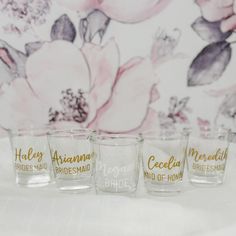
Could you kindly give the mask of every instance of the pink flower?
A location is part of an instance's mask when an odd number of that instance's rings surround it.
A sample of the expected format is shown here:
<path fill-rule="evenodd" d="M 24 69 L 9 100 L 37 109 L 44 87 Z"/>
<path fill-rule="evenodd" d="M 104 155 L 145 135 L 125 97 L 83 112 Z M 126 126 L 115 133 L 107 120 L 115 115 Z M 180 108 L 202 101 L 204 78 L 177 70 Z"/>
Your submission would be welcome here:
<path fill-rule="evenodd" d="M 236 0 L 196 0 L 196 3 L 200 6 L 202 13 L 203 17 L 210 22 L 221 21 L 221 28 L 222 32 L 227 32 L 232 30 L 236 30 Z"/>
<path fill-rule="evenodd" d="M 133 0 L 116 0 L 118 1 L 110 0 L 66 0 L 68 1 L 62 0 L 55 0 L 59 3 L 70 9 L 75 11 L 84 12 L 84 11 L 89 12 L 95 9 L 97 9 L 105 13 L 109 17 L 113 19 L 118 21 L 131 23 L 138 22 L 142 21 L 151 17 L 163 10 L 172 0 L 139 0 L 141 1 Z"/>
<path fill-rule="evenodd" d="M 155 86 L 157 80 L 152 61 L 148 58 L 133 58 L 119 68 L 119 50 L 114 40 L 111 40 L 103 47 L 92 44 L 85 44 L 82 49 L 78 49 L 71 42 L 58 40 L 46 43 L 28 58 L 26 64 L 26 72 L 27 78 L 19 78 L 14 80 L 9 84 L 3 84 L 0 91 L 0 108 L 3 112 L 0 117 L 0 123 L 3 128 L 11 128 L 24 126 L 32 124 L 37 125 L 66 122 L 75 123 L 83 127 L 90 127 L 95 129 L 99 129 L 111 132 L 125 132 L 142 128 L 147 129 L 156 119 L 156 114 L 148 105 L 158 98 Z"/>

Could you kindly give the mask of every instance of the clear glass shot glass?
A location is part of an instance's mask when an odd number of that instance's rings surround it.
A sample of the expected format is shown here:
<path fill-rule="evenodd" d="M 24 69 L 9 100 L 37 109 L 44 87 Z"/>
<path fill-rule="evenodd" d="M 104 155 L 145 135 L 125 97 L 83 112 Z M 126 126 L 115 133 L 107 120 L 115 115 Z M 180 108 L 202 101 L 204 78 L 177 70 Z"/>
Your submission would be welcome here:
<path fill-rule="evenodd" d="M 191 183 L 197 185 L 217 185 L 223 183 L 226 164 L 228 157 L 229 138 L 229 134 L 228 130 L 222 129 L 212 129 L 210 130 L 190 131 L 190 135 L 187 149 L 186 150 L 187 162 L 188 176 Z"/>
<path fill-rule="evenodd" d="M 96 185 L 96 189 L 98 193 L 105 193 L 130 194 L 135 192 L 137 187 L 139 177 L 139 173 L 140 151 L 142 141 L 141 137 L 137 135 L 119 134 L 107 134 L 101 133 L 96 135 L 92 138 L 93 148 L 93 152 L 95 156 L 96 160 L 96 175 L 95 179 Z"/>
<path fill-rule="evenodd" d="M 59 189 L 63 191 L 80 192 L 86 192 L 90 190 L 93 186 L 94 182 L 94 160 L 92 151 L 90 143 L 90 137 L 93 131 L 86 129 L 68 129 L 64 130 L 51 130 L 48 137 L 49 144 L 56 184 Z"/>
<path fill-rule="evenodd" d="M 49 149 L 47 139 L 47 134 L 48 130 L 46 126 L 43 128 L 25 128 L 13 130 L 9 131 L 10 138 L 13 156 L 13 161 L 16 179 L 16 183 L 23 186 L 30 187 L 37 187 L 44 186 L 50 183 L 53 178 L 52 166 L 51 161 Z"/>
<path fill-rule="evenodd" d="M 160 130 L 160 132 L 151 132 L 143 134 L 143 148 L 142 155 L 143 171 L 145 187 L 149 193 L 159 195 L 167 195 L 176 194 L 181 191 L 182 187 L 182 183 L 184 170 L 185 160 L 185 152 L 187 144 L 188 135 L 182 132 L 172 132 Z"/>

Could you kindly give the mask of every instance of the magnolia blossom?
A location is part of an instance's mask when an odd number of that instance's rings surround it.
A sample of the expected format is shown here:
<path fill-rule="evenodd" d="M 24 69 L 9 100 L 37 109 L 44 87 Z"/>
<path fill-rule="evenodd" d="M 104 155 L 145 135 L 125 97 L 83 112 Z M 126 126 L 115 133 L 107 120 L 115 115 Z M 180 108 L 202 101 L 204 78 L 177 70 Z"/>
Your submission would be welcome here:
<path fill-rule="evenodd" d="M 222 32 L 228 32 L 226 31 L 236 30 L 236 0 L 196 0 L 196 3 L 200 6 L 202 13 L 203 17 L 207 20 L 211 22 L 221 21 L 221 28 Z"/>
<path fill-rule="evenodd" d="M 40 49 L 29 56 L 26 63 L 26 74 L 27 78 L 18 78 L 7 84 L 3 84 L 0 91 L 0 108 L 2 111 L 0 118 L 1 127 L 8 128 L 27 126 L 31 124 L 40 125 L 51 123 L 56 124 L 68 122 L 77 124 L 83 127 L 89 127 L 111 132 L 126 132 L 143 128 L 147 129 L 152 124 L 156 121 L 156 114 L 148 105 L 159 97 L 155 86 L 157 79 L 152 61 L 148 58 L 133 58 L 123 65 L 119 67 L 119 50 L 114 40 L 111 40 L 103 47 L 88 43 L 84 45 L 82 49 L 79 49 L 70 42 L 61 40 L 45 43 Z"/>
<path fill-rule="evenodd" d="M 110 0 L 55 0 L 60 4 L 72 10 L 83 12 L 90 12 L 95 9 L 99 10 L 105 13 L 109 17 L 113 19 L 118 21 L 130 23 L 139 22 L 149 18 L 153 16 L 163 10 L 172 0 L 138 0 L 140 1 L 134 0 L 116 0 L 118 1 Z"/>

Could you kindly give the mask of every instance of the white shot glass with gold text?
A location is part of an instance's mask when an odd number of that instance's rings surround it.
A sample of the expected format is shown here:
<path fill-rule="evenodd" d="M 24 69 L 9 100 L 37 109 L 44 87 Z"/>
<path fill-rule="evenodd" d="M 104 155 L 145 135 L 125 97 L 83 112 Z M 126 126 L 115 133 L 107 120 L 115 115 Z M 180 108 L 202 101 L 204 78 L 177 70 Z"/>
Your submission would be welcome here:
<path fill-rule="evenodd" d="M 49 149 L 47 139 L 47 128 L 46 127 L 42 128 L 27 128 L 17 129 L 9 131 L 13 157 L 14 170 L 15 170 L 16 183 L 22 186 L 31 187 L 37 187 L 44 186 L 50 183 L 53 177 L 52 167 Z"/>
<path fill-rule="evenodd" d="M 188 147 L 186 151 L 187 161 L 188 176 L 191 183 L 197 185 L 217 185 L 223 183 L 227 159 L 228 159 L 229 135 L 228 130 L 222 129 L 211 129 L 207 130 L 191 131 L 189 138 Z"/>
<path fill-rule="evenodd" d="M 89 191 L 93 187 L 94 165 L 94 160 L 93 155 L 91 149 L 90 140 L 90 136 L 92 133 L 92 131 L 87 129 L 67 129 L 63 130 L 51 130 L 48 136 L 48 138 L 54 173 L 57 187 L 62 191 L 79 192 L 84 192 Z"/>
<path fill-rule="evenodd" d="M 142 134 L 143 136 L 143 149 L 142 154 L 143 172 L 145 185 L 148 192 L 152 194 L 163 195 L 175 194 L 181 191 L 182 187 L 182 183 L 184 170 L 185 160 L 185 151 L 187 144 L 187 135 L 183 133 L 179 132 L 170 132 L 163 130 L 159 132 L 147 133 Z"/>

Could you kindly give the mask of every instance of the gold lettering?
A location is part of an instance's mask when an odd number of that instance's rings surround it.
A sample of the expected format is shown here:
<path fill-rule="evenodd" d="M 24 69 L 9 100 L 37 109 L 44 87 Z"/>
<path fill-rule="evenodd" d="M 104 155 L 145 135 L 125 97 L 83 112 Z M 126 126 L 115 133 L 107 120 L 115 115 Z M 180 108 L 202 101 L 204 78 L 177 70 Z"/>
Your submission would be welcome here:
<path fill-rule="evenodd" d="M 181 162 L 176 160 L 174 157 L 175 156 L 171 156 L 167 162 L 160 162 L 156 161 L 156 157 L 152 155 L 152 156 L 149 157 L 148 162 L 148 168 L 149 170 L 153 170 L 154 168 L 161 169 L 168 169 L 170 170 L 176 167 L 180 167 L 181 166 Z"/>
<path fill-rule="evenodd" d="M 188 155 L 193 157 L 194 155 L 196 159 L 198 155 L 198 151 L 193 148 L 190 148 L 189 151 Z"/>
<path fill-rule="evenodd" d="M 204 172 L 204 173 L 208 172 L 223 171 L 225 170 L 225 164 L 213 165 L 202 165 L 197 163 L 193 163 L 192 167 L 193 169 L 194 170 L 195 170 L 199 172 Z"/>
<path fill-rule="evenodd" d="M 15 160 L 16 162 L 18 158 L 21 163 L 21 147 L 18 152 L 18 150 L 16 147 L 15 154 Z"/>
<path fill-rule="evenodd" d="M 77 167 L 55 167 L 55 170 L 57 174 L 70 175 L 76 175 L 82 173 L 91 171 L 90 170 L 90 164 L 88 164 L 83 166 Z"/>
<path fill-rule="evenodd" d="M 150 179 L 155 180 L 155 174 L 153 173 L 149 173 L 151 172 L 144 171 L 144 178 L 146 179 Z"/>
<path fill-rule="evenodd" d="M 227 159 L 228 153 L 228 148 L 221 150 L 223 149 L 219 148 L 213 154 L 199 153 L 199 151 L 193 148 L 189 148 L 188 156 L 191 157 L 193 157 L 195 162 L 204 161 L 204 162 L 209 161 L 223 161 Z"/>
<path fill-rule="evenodd" d="M 151 166 L 151 163 L 153 162 L 150 162 L 155 160 L 155 157 L 154 156 L 150 156 L 148 160 L 148 166 L 149 170 L 153 170 L 155 166 L 156 165 Z"/>
<path fill-rule="evenodd" d="M 28 158 L 27 156 L 28 160 L 32 160 L 34 157 L 34 155 L 32 155 L 33 151 L 33 148 L 32 147 L 28 149 Z M 31 158 L 31 156 L 32 156 L 32 157 Z"/>
<path fill-rule="evenodd" d="M 84 162 L 91 160 L 91 154 L 84 154 L 73 156 L 67 156 L 65 153 L 64 158 L 62 155 L 58 154 L 58 152 L 56 149 L 53 153 L 51 150 L 52 160 L 54 163 L 55 161 L 58 166 L 62 165 L 66 163 L 71 163 L 69 164 Z"/>
<path fill-rule="evenodd" d="M 168 182 L 176 182 L 178 180 L 182 180 L 183 176 L 183 172 L 179 172 L 181 173 L 170 175 L 168 175 Z"/>
<path fill-rule="evenodd" d="M 43 152 L 34 152 L 33 148 L 31 147 L 30 147 L 27 152 L 28 153 L 22 153 L 22 149 L 20 147 L 19 151 L 16 147 L 15 152 L 15 161 L 23 162 L 22 161 L 22 160 L 26 161 L 30 161 L 34 159 L 35 159 L 39 162 L 41 162 L 43 158 Z"/>

